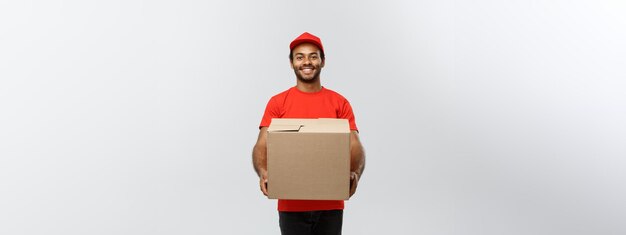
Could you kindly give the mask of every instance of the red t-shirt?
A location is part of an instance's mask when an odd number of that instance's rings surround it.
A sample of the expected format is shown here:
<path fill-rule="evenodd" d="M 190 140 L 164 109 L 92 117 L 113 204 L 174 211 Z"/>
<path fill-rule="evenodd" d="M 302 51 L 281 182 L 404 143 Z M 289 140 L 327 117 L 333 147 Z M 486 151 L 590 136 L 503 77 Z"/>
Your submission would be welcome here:
<path fill-rule="evenodd" d="M 259 127 L 266 127 L 270 125 L 272 118 L 339 118 L 349 120 L 350 130 L 358 130 L 355 121 L 353 112 L 348 100 L 339 94 L 323 87 L 320 91 L 311 93 L 302 92 L 295 87 L 291 88 L 272 97 L 268 103 Z M 340 200 L 278 200 L 278 211 L 302 211 L 325 210 L 344 209 L 344 201 Z"/>

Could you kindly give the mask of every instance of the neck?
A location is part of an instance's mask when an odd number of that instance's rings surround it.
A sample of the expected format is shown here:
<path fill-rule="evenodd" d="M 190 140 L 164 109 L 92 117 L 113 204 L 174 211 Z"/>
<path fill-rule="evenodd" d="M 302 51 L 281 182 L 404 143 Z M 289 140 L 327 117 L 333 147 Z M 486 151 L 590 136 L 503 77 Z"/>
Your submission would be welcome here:
<path fill-rule="evenodd" d="M 301 91 L 310 93 L 312 92 L 316 92 L 320 91 L 322 87 L 319 79 L 317 79 L 317 81 L 310 83 L 306 83 L 299 80 L 297 80 L 297 83 L 296 88 Z"/>

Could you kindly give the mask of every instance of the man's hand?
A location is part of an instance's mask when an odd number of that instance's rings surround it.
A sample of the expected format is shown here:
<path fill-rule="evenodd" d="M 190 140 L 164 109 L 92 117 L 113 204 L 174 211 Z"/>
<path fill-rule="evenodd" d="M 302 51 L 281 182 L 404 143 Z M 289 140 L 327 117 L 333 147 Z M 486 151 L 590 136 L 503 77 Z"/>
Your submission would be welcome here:
<path fill-rule="evenodd" d="M 256 143 L 253 149 L 253 165 L 256 172 L 259 177 L 260 188 L 264 195 L 268 197 L 267 182 L 267 148 L 266 144 L 267 138 L 267 127 L 262 127 L 259 132 L 259 135 Z"/>
<path fill-rule="evenodd" d="M 261 176 L 259 177 L 260 181 L 260 188 L 264 195 L 267 196 L 268 196 L 267 185 L 268 180 L 267 179 L 267 173 L 268 172 L 265 171 L 261 172 Z"/>
<path fill-rule="evenodd" d="M 350 150 L 350 154 L 351 158 L 350 163 L 350 189 L 349 193 L 350 197 L 355 193 L 360 177 L 363 173 L 365 165 L 365 156 L 363 148 L 359 139 L 357 131 L 351 131 Z"/>
<path fill-rule="evenodd" d="M 356 190 L 358 183 L 359 179 L 359 175 L 355 172 L 351 172 L 350 179 L 350 191 L 349 196 L 351 197 L 356 191 Z"/>

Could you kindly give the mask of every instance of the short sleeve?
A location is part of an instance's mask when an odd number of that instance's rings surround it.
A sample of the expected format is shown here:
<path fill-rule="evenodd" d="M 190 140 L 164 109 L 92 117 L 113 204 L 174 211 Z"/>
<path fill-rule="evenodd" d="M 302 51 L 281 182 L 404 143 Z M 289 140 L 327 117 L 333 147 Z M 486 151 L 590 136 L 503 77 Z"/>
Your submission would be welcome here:
<path fill-rule="evenodd" d="M 356 123 L 354 114 L 352 108 L 350 104 L 347 100 L 344 100 L 339 117 L 340 118 L 344 119 L 348 119 L 351 131 L 352 130 L 358 131 L 358 129 Z"/>
<path fill-rule="evenodd" d="M 264 127 L 268 127 L 271 123 L 272 118 L 280 118 L 280 113 L 279 108 L 276 103 L 274 97 L 269 100 L 263 115 L 259 128 Z"/>

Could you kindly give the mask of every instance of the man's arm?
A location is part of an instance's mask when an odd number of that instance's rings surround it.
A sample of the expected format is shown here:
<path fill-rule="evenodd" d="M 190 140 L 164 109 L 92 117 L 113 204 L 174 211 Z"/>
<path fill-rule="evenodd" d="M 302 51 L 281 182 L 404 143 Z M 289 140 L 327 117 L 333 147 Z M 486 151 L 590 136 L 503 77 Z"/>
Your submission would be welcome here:
<path fill-rule="evenodd" d="M 364 150 L 358 136 L 358 131 L 351 131 L 350 148 L 351 157 L 350 168 L 351 173 L 350 180 L 351 178 L 350 189 L 350 197 L 356 192 L 357 185 L 360 178 L 363 173 L 365 166 L 365 157 Z"/>
<path fill-rule="evenodd" d="M 252 157 L 254 169 L 259 177 L 260 182 L 259 182 L 261 190 L 265 196 L 268 196 L 267 187 L 267 143 L 266 145 L 267 137 L 267 127 L 262 127 L 259 132 L 258 138 L 256 143 L 253 149 Z"/>

